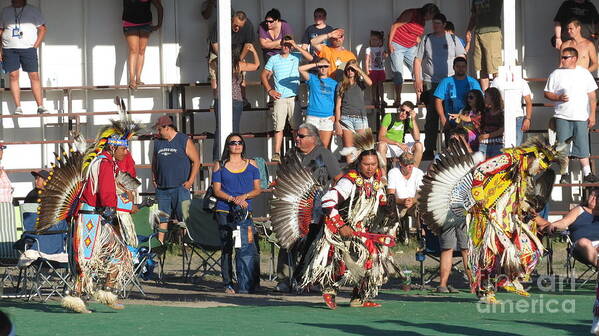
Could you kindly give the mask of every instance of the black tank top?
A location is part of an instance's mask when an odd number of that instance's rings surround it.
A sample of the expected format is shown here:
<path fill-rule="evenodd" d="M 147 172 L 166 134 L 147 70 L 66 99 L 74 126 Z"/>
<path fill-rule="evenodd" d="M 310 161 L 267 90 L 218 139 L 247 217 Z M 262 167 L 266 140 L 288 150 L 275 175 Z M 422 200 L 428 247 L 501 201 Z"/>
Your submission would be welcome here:
<path fill-rule="evenodd" d="M 581 238 L 586 238 L 592 241 L 596 241 L 599 240 L 599 218 L 583 210 L 583 211 L 569 227 L 571 241 L 575 242 Z"/>
<path fill-rule="evenodd" d="M 151 0 L 123 0 L 123 13 L 122 20 L 132 23 L 139 24 L 152 23 Z"/>

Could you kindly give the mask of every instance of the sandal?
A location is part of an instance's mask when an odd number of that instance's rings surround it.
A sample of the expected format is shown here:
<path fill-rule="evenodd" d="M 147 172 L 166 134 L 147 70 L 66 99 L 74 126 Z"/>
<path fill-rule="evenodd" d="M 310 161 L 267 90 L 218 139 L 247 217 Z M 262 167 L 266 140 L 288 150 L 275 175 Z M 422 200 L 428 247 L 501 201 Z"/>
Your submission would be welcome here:
<path fill-rule="evenodd" d="M 438 286 L 435 291 L 437 293 L 450 293 L 450 290 L 446 287 Z"/>
<path fill-rule="evenodd" d="M 137 82 L 133 81 L 130 81 L 128 85 L 129 88 L 132 89 L 136 89 L 137 87 Z"/>
<path fill-rule="evenodd" d="M 324 300 L 324 301 L 328 308 L 335 310 L 337 307 L 335 300 L 335 295 L 333 294 L 323 294 L 322 296 Z"/>
<path fill-rule="evenodd" d="M 136 84 L 136 86 L 145 85 L 145 83 L 141 81 L 137 81 Z"/>

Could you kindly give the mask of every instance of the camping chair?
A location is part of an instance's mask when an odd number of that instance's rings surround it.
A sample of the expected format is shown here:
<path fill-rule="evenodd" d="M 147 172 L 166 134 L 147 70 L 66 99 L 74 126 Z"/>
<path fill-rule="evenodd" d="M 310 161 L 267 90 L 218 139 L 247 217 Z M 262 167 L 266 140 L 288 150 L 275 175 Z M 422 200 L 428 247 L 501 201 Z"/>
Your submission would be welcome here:
<path fill-rule="evenodd" d="M 594 281 L 597 276 L 597 270 L 595 266 L 589 263 L 581 256 L 575 251 L 574 246 L 574 242 L 570 239 L 569 231 L 566 230 L 561 233 L 565 239 L 567 243 L 566 252 L 567 252 L 565 264 L 566 274 L 566 279 L 572 283 L 576 283 L 581 282 L 576 288 L 578 289 L 584 286 L 590 281 Z M 576 274 L 576 263 L 577 261 L 584 265 L 584 270 L 578 277 Z"/>
<path fill-rule="evenodd" d="M 202 208 L 201 200 L 193 200 L 190 209 L 190 214 L 187 224 L 187 233 L 184 238 L 182 253 L 183 251 L 184 277 L 186 280 L 198 272 L 202 274 L 209 272 L 220 273 L 220 261 L 217 256 L 221 249 L 220 235 L 217 223 L 212 213 L 205 212 Z M 192 272 L 191 265 L 194 255 L 201 259 L 200 265 Z M 189 252 L 185 247 L 190 247 Z"/>
<path fill-rule="evenodd" d="M 18 288 L 19 270 L 17 266 L 19 257 L 22 251 L 16 250 L 14 245 L 18 238 L 18 228 L 19 218 L 16 213 L 19 210 L 9 202 L 0 202 L 0 267 L 4 268 L 3 272 L 0 279 L 0 283 L 2 292 L 2 297 L 21 297 L 20 288 Z M 6 289 L 15 290 L 15 293 L 6 294 Z"/>
<path fill-rule="evenodd" d="M 432 280 L 439 276 L 440 272 L 440 261 L 441 251 L 439 239 L 424 223 L 421 223 L 421 227 L 416 229 L 420 245 L 416 252 L 416 259 L 420 264 L 420 284 L 424 289 L 424 286 L 429 284 Z M 433 272 L 427 272 L 424 267 L 424 262 L 427 256 L 439 264 Z M 463 272 L 456 267 L 462 263 L 462 258 L 461 251 L 453 250 L 453 258 L 459 258 L 459 260 L 452 263 L 452 273 L 454 271 Z"/>
<path fill-rule="evenodd" d="M 64 290 L 68 289 L 72 289 L 66 248 L 67 224 L 64 220 L 54 225 L 48 230 L 44 232 L 36 232 L 35 225 L 37 218 L 38 203 L 20 205 L 22 222 L 25 230 L 21 240 L 24 241 L 25 248 L 19 259 L 19 263 L 20 273 L 19 282 L 24 281 L 26 286 L 28 280 L 31 280 L 32 287 L 28 290 L 28 301 L 34 297 L 38 297 L 45 302 L 51 297 L 56 294 L 62 297 Z M 28 274 L 30 270 L 33 274 Z"/>

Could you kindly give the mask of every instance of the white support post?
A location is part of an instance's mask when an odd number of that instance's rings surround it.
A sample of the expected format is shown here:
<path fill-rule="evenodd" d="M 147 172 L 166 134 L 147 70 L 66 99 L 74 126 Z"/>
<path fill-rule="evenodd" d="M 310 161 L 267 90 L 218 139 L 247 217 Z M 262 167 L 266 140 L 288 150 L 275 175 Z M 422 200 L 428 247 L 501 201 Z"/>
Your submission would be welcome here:
<path fill-rule="evenodd" d="M 221 152 L 227 135 L 232 132 L 232 66 L 231 43 L 231 0 L 218 0 L 218 42 L 219 46 L 218 63 L 218 91 L 219 95 L 218 114 L 219 133 L 214 135 L 220 140 L 220 145 L 219 152 Z"/>
<path fill-rule="evenodd" d="M 500 72 L 499 76 L 505 76 L 507 84 L 503 95 L 505 108 L 504 113 L 504 148 L 513 147 L 516 143 L 516 125 L 515 116 L 517 112 L 516 107 L 520 106 L 521 102 L 521 96 L 514 84 L 516 79 L 521 78 L 521 68 L 516 66 L 517 51 L 516 48 L 516 0 L 503 0 L 503 22 L 504 66 Z M 518 103 L 513 101 L 518 100 Z"/>

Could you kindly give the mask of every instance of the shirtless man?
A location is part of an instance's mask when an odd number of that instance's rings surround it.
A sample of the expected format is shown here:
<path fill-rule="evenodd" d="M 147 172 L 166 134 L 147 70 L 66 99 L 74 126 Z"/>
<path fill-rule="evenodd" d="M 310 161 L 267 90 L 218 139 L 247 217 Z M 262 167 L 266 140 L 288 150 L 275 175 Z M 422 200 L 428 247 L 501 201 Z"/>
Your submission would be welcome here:
<path fill-rule="evenodd" d="M 591 72 L 598 70 L 597 56 L 597 52 L 593 42 L 581 36 L 581 31 L 582 25 L 580 21 L 576 20 L 572 20 L 567 26 L 568 33 L 572 38 L 562 43 L 561 50 L 570 47 L 575 48 L 578 52 L 578 58 L 577 65 L 587 69 Z"/>

